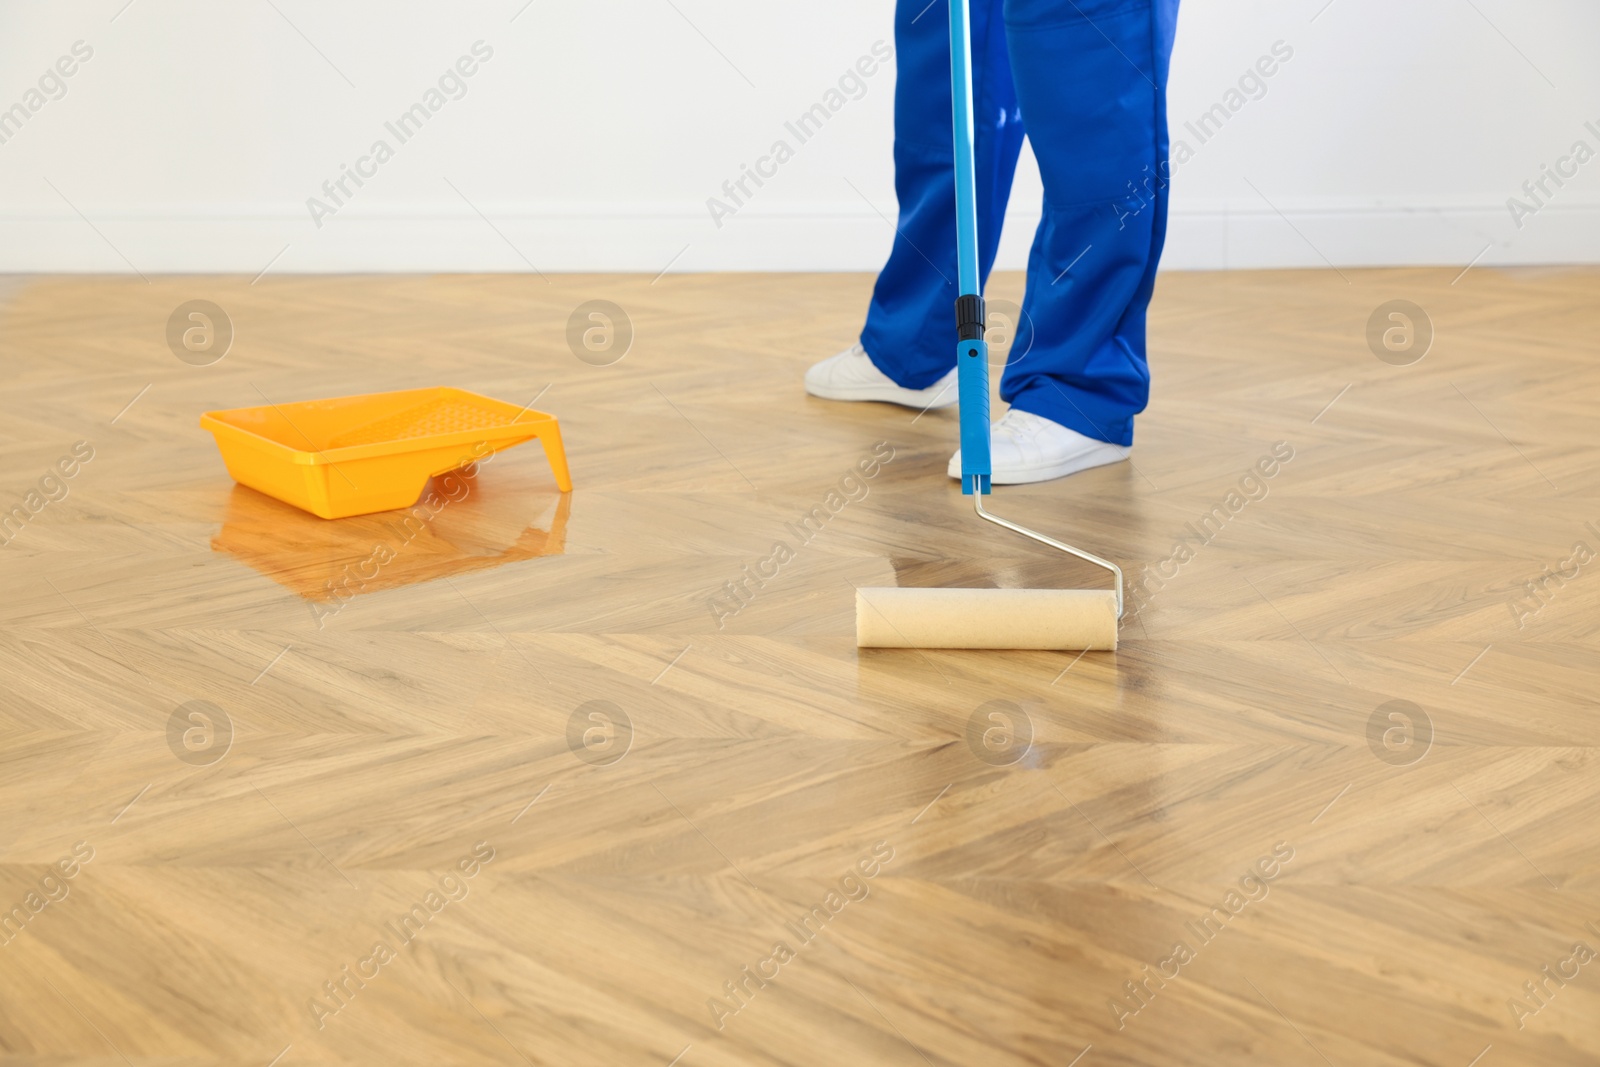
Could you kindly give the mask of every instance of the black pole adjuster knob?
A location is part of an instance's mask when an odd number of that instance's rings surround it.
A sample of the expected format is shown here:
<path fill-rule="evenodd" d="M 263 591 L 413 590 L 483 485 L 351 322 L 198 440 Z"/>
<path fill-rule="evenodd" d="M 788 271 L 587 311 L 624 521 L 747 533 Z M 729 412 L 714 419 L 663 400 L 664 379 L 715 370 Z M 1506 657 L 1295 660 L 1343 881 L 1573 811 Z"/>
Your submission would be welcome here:
<path fill-rule="evenodd" d="M 985 312 L 985 303 L 983 297 L 978 295 L 961 295 L 956 302 L 956 313 L 959 341 L 981 340 L 984 338 L 986 326 Z"/>

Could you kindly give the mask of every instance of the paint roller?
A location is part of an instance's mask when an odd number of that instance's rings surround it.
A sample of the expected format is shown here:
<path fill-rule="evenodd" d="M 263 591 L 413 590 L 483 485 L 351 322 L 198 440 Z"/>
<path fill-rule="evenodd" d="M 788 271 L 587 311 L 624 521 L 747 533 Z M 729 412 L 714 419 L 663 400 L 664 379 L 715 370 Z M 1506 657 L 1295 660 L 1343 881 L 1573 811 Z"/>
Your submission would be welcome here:
<path fill-rule="evenodd" d="M 978 517 L 1112 572 L 1115 584 L 1112 590 L 920 588 L 861 588 L 856 592 L 857 647 L 1083 650 L 1115 650 L 1124 605 L 1122 572 L 1115 564 L 986 511 L 982 500 L 991 490 L 988 348 L 985 338 L 985 310 L 979 278 L 968 0 L 950 0 L 949 7 L 951 41 L 959 290 L 956 306 L 958 333 L 958 384 L 963 494 L 972 496 Z"/>

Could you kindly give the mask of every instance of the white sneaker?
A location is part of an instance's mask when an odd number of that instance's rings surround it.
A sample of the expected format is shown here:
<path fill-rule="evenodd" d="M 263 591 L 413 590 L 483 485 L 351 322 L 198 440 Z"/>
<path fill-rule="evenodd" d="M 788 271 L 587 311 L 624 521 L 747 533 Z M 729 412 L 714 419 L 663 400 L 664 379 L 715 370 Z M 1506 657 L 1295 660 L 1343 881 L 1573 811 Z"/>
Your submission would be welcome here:
<path fill-rule="evenodd" d="M 858 343 L 853 347 L 812 365 L 805 374 L 806 393 L 825 399 L 848 401 L 880 401 L 920 409 L 942 408 L 957 403 L 958 397 L 956 382 L 957 373 L 954 368 L 931 386 L 918 390 L 898 386 L 872 363 L 862 346 Z"/>
<path fill-rule="evenodd" d="M 1071 429 L 1033 414 L 1013 408 L 991 427 L 991 483 L 996 484 L 1020 484 L 1050 480 L 1126 459 L 1132 447 L 1117 445 L 1087 437 Z M 961 454 L 959 448 L 948 464 L 947 473 L 952 478 L 961 479 Z"/>

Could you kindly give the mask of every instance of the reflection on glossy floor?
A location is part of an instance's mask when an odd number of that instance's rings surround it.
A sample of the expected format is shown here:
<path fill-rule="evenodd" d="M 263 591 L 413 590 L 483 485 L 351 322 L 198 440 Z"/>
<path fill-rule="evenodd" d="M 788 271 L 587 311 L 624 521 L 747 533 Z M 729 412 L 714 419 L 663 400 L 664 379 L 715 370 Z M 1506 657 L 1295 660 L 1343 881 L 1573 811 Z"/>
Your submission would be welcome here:
<path fill-rule="evenodd" d="M 234 485 L 228 497 L 226 514 L 211 547 L 228 553 L 312 603 L 342 605 L 356 596 L 563 552 L 572 496 L 538 484 L 523 470 L 522 486 L 509 479 L 495 479 L 495 492 L 486 500 L 477 478 L 458 473 L 434 480 L 411 509 L 327 521 L 243 486 Z M 517 530 L 516 523 L 542 505 L 549 516 L 545 528 L 530 526 Z"/>
<path fill-rule="evenodd" d="M 848 343 L 871 284 L 866 276 L 455 278 L 33 279 L 0 304 L 1 435 L 0 668 L 0 1048 L 19 1063 L 832 1064 L 1554 1065 L 1600 1061 L 1600 805 L 1600 627 L 1597 273 L 1471 270 L 1278 273 L 1164 276 L 1152 327 L 1156 389 L 1131 461 L 1054 484 L 998 490 L 995 509 L 1125 562 L 1137 590 L 1117 654 L 856 651 L 852 587 L 863 584 L 1080 584 L 1098 580 L 974 520 L 945 475 L 956 415 L 812 401 L 797 386 L 805 364 Z M 537 448 L 506 451 L 377 573 L 358 567 L 393 530 L 382 515 L 328 524 L 231 484 L 197 415 L 213 408 L 452 384 L 560 416 L 576 490 L 560 495 Z M 178 360 L 163 339 L 172 310 L 190 299 L 216 301 L 233 319 L 232 351 L 210 367 Z M 1366 340 L 1373 309 L 1399 298 L 1426 308 L 1435 335 L 1424 359 L 1378 359 Z M 568 350 L 568 315 L 593 298 L 625 308 L 635 336 L 619 362 Z"/>

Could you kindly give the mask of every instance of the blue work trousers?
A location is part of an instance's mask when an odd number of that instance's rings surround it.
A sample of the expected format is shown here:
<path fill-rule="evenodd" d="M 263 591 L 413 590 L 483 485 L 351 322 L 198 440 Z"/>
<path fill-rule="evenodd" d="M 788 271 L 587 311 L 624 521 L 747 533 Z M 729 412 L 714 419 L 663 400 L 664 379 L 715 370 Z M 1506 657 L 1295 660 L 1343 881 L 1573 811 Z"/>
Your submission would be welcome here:
<path fill-rule="evenodd" d="M 1025 132 L 1038 162 L 1044 189 L 1042 218 L 1030 250 L 1021 319 L 999 392 L 1009 404 L 1106 442 L 1132 444 L 1133 419 L 1149 400 L 1145 316 L 1165 235 L 1169 171 L 1165 95 L 1179 0 L 971 0 L 980 275 L 986 279 L 995 256 L 1013 177 Z M 860 341 L 877 367 L 902 387 L 925 388 L 955 366 L 956 242 L 947 0 L 901 0 L 896 12 L 895 181 L 899 207 L 898 232 L 887 264 L 878 279 Z"/>

